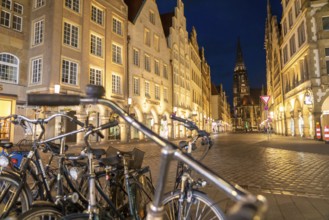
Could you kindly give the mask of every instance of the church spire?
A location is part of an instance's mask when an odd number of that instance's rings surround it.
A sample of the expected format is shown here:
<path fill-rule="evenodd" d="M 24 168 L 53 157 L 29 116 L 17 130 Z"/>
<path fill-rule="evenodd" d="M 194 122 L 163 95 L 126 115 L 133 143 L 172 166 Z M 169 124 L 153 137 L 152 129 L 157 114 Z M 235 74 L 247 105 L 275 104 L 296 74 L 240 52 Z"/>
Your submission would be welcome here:
<path fill-rule="evenodd" d="M 246 71 L 246 68 L 244 63 L 242 51 L 240 43 L 240 38 L 238 38 L 237 47 L 237 51 L 236 62 L 234 70 L 235 72 L 238 71 Z"/>

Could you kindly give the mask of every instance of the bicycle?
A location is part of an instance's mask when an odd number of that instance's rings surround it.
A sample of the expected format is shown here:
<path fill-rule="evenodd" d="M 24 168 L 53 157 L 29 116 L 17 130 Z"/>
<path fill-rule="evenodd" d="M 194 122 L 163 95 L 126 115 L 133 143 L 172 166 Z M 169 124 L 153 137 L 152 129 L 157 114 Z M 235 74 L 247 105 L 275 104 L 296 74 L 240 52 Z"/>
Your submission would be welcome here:
<path fill-rule="evenodd" d="M 165 219 L 225 219 L 223 212 L 206 194 L 198 190 L 206 185 L 206 181 L 199 179 L 195 181 L 191 174 L 191 170 L 189 166 L 182 162 L 177 162 L 176 179 L 173 191 L 169 192 L 164 195 L 163 202 L 165 213 Z M 201 147 L 205 148 L 204 152 L 199 160 L 199 161 L 203 160 L 212 145 L 211 139 L 208 133 L 198 128 L 196 124 L 189 120 L 178 117 L 173 114 L 170 119 L 181 122 L 186 128 L 192 131 L 196 131 L 196 135 L 188 142 L 183 140 L 179 144 L 180 149 L 187 154 L 192 156 L 192 152 L 196 149 L 196 143 L 199 138 L 203 139 Z"/>
<path fill-rule="evenodd" d="M 169 164 L 173 158 L 186 164 L 192 169 L 211 182 L 219 189 L 223 191 L 227 196 L 236 201 L 236 205 L 231 210 L 233 211 L 228 214 L 233 218 L 243 217 L 246 219 L 260 218 L 266 210 L 267 204 L 265 197 L 261 196 L 262 195 L 255 196 L 237 185 L 234 185 L 226 181 L 213 171 L 208 168 L 201 163 L 185 153 L 174 144 L 158 135 L 141 123 L 130 116 L 116 104 L 109 100 L 102 98 L 106 92 L 103 87 L 91 85 L 86 86 L 87 97 L 82 97 L 78 95 L 38 94 L 28 94 L 28 105 L 55 106 L 68 106 L 84 104 L 100 104 L 110 108 L 132 126 L 146 135 L 151 140 L 158 144 L 162 148 L 161 151 L 160 166 L 159 173 L 161 174 L 158 179 L 154 198 L 149 206 L 148 205 L 147 219 L 163 219 L 164 209 L 162 202 L 164 190 L 167 176 Z M 91 199 L 87 217 L 91 219 L 97 216 L 97 210 L 93 209 L 96 206 L 95 201 Z M 93 195 L 92 186 L 89 192 L 91 198 Z M 90 181 L 90 186 L 94 185 L 92 178 Z"/>
<path fill-rule="evenodd" d="M 91 125 L 85 128 L 83 123 L 67 115 L 58 113 L 53 115 L 46 119 L 36 119 L 32 120 L 20 115 L 11 115 L 5 118 L 14 118 L 13 122 L 20 125 L 24 124 L 26 122 L 41 126 L 41 132 L 38 139 L 33 142 L 32 148 L 29 152 L 28 156 L 24 158 L 20 169 L 16 172 L 9 170 L 3 170 L 0 176 L 0 187 L 2 191 L 0 195 L 0 204 L 3 203 L 2 208 L 1 218 L 7 217 L 11 213 L 11 215 L 17 215 L 30 209 L 35 198 L 32 194 L 28 186 L 27 173 L 29 170 L 36 186 L 34 186 L 40 199 L 62 205 L 62 209 L 65 210 L 69 207 L 65 202 L 69 202 L 76 205 L 76 210 L 81 210 L 88 205 L 88 201 L 84 196 L 77 188 L 70 177 L 70 173 L 65 165 L 63 166 L 64 160 L 78 160 L 82 158 L 79 156 L 65 156 L 64 151 L 67 146 L 63 143 L 66 136 L 92 129 Z M 65 117 L 82 127 L 82 128 L 76 131 L 60 135 L 54 138 L 47 139 L 42 141 L 41 139 L 45 131 L 44 126 L 47 123 L 55 117 Z M 42 148 L 44 152 L 50 151 L 52 153 L 49 161 L 45 168 L 42 163 L 39 151 L 37 150 Z M 50 169 L 50 164 L 54 155 L 59 156 L 59 173 L 55 173 L 54 170 Z M 56 198 L 52 196 L 52 186 L 57 186 Z M 96 149 L 94 154 L 99 156 L 106 153 L 104 150 L 100 151 Z M 64 189 L 62 179 L 63 175 L 69 188 Z M 61 144 L 59 145 L 51 142 L 57 139 L 61 139 Z M 104 125 L 110 127 L 118 124 L 117 122 Z M 36 205 L 43 205 L 46 203 L 43 202 Z M 31 169 L 31 165 L 35 166 L 35 169 Z M 74 192 L 70 195 L 65 195 L 70 192 Z M 83 204 L 77 203 L 78 199 Z"/>
<path fill-rule="evenodd" d="M 108 179 L 110 189 L 110 193 L 112 200 L 115 204 L 117 209 L 125 218 L 132 217 L 135 219 L 143 219 L 146 215 L 146 206 L 152 199 L 154 192 L 154 187 L 152 181 L 151 172 L 149 167 L 142 167 L 144 152 L 136 148 L 129 152 L 124 152 L 111 147 L 109 147 L 106 152 L 107 153 L 106 158 L 101 159 L 100 162 L 105 168 L 106 175 L 106 179 Z"/>

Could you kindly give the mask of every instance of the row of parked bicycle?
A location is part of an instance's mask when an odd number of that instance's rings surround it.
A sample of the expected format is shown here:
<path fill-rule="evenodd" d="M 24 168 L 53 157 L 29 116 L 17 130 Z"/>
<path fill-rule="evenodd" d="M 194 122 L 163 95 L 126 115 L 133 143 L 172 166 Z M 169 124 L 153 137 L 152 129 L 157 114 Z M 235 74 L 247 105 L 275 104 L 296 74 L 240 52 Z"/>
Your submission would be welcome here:
<path fill-rule="evenodd" d="M 213 144 L 208 133 L 199 129 L 192 121 L 172 115 L 170 119 L 178 121 L 195 134 L 189 141 L 181 141 L 178 146 L 156 134 L 144 125 L 133 118 L 112 101 L 102 98 L 105 92 L 102 86 L 87 85 L 86 96 L 49 94 L 28 94 L 28 105 L 51 106 L 70 106 L 84 104 L 100 104 L 110 108 L 132 126 L 142 132 L 161 147 L 161 153 L 159 171 L 156 187 L 153 185 L 151 172 L 148 166 L 142 166 L 144 156 L 144 152 L 136 148 L 128 152 L 121 151 L 113 147 L 105 149 L 92 147 L 89 140 L 90 134 L 105 138 L 100 131 L 117 125 L 118 121 L 111 121 L 96 127 L 92 125 L 62 113 L 58 113 L 46 118 L 30 119 L 22 115 L 12 115 L 2 118 L 26 130 L 33 130 L 30 126 L 38 126 L 41 132 L 30 144 L 30 149 L 26 151 L 17 150 L 11 142 L 0 142 L 0 165 L 0 219 L 128 219 L 255 219 L 259 219 L 266 210 L 266 200 L 262 195 L 255 196 L 241 188 L 226 181 L 200 162 L 206 155 Z M 205 185 L 205 179 L 194 179 L 191 174 L 192 170 L 198 173 L 237 202 L 228 213 L 224 213 L 215 202 L 199 189 Z M 77 130 L 66 133 L 50 138 L 44 138 L 46 124 L 58 117 L 64 118 L 70 123 L 74 123 L 79 126 Z M 67 153 L 68 147 L 65 143 L 66 136 L 84 133 L 84 146 L 78 154 Z M 178 160 L 175 183 L 172 191 L 165 193 L 169 165 L 172 160 Z M 201 155 L 197 158 L 192 155 L 198 140 L 202 143 Z"/>

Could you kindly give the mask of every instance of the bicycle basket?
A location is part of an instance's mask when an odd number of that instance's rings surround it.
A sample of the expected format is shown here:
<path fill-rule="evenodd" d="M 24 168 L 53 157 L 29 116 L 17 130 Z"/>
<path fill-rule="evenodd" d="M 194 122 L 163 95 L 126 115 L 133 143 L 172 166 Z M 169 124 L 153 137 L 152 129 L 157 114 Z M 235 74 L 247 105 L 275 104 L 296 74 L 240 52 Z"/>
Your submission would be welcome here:
<path fill-rule="evenodd" d="M 142 151 L 136 148 L 134 148 L 132 152 L 132 160 L 130 160 L 129 164 L 129 168 L 132 169 L 140 169 L 142 165 L 145 152 Z"/>

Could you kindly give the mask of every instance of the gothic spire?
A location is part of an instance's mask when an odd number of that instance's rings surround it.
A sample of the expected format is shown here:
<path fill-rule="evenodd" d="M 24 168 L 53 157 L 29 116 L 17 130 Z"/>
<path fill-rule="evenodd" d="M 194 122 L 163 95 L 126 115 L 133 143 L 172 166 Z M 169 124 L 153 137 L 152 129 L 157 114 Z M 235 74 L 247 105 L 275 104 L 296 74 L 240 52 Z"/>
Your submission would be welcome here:
<path fill-rule="evenodd" d="M 240 43 L 240 38 L 238 38 L 237 47 L 237 51 L 236 62 L 235 66 L 234 71 L 245 71 L 246 69 L 244 62 L 243 57 L 242 51 Z"/>

